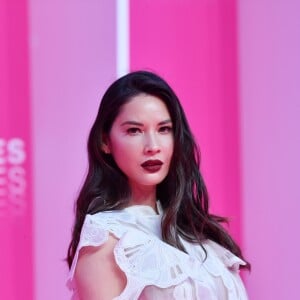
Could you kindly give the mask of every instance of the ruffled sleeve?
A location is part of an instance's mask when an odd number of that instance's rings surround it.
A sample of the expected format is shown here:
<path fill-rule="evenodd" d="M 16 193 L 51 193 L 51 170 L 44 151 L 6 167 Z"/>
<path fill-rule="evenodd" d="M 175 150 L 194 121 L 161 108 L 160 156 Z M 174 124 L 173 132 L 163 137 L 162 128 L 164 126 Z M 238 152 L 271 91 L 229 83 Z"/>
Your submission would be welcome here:
<path fill-rule="evenodd" d="M 114 234 L 119 240 L 115 247 L 114 252 L 116 262 L 121 269 L 125 273 L 127 280 L 127 284 L 124 290 L 115 300 L 139 299 L 146 286 L 154 286 L 158 289 L 166 289 L 179 285 L 172 289 L 172 295 L 180 294 L 184 286 L 179 286 L 190 277 L 193 277 L 198 283 L 202 285 L 202 294 L 210 293 L 209 288 L 205 286 L 205 274 L 199 274 L 200 264 L 183 252 L 163 242 L 156 236 L 135 226 L 137 221 L 132 215 L 125 213 L 112 213 L 100 213 L 96 215 L 87 215 L 82 228 L 80 240 L 69 274 L 68 281 L 68 287 L 76 292 L 76 287 L 73 282 L 73 278 L 78 258 L 79 252 L 84 246 L 100 246 L 105 243 L 108 239 L 109 234 Z M 171 298 L 166 297 L 156 299 L 181 299 L 179 298 Z M 195 263 L 199 265 L 195 269 Z"/>
<path fill-rule="evenodd" d="M 208 243 L 214 250 L 214 251 L 227 268 L 233 271 L 239 271 L 241 265 L 246 265 L 247 264 L 243 260 L 236 256 L 228 250 L 216 243 L 212 241 L 208 241 Z"/>
<path fill-rule="evenodd" d="M 172 288 L 171 296 L 164 295 L 164 297 L 154 299 L 187 299 L 174 296 L 180 295 L 182 290 L 186 293 L 190 290 L 195 294 L 195 284 L 191 284 L 190 278 L 197 282 L 198 292 L 199 293 L 211 296 L 211 291 L 207 282 L 205 272 L 201 272 L 201 264 L 185 253 L 163 242 L 155 236 L 145 234 L 144 232 L 131 230 L 126 233 L 120 240 L 116 247 L 114 252 L 117 263 L 122 270 L 126 274 L 127 280 L 127 286 L 120 296 L 115 300 L 138 299 L 145 287 L 152 286 L 159 290 Z M 212 296 L 205 299 L 213 299 Z"/>
<path fill-rule="evenodd" d="M 72 264 L 69 274 L 68 281 L 68 285 L 71 289 L 72 287 L 72 282 L 79 255 L 79 252 L 83 247 L 88 246 L 99 246 L 105 243 L 108 239 L 108 231 L 101 227 L 96 225 L 94 219 L 93 221 L 93 216 L 89 215 L 87 215 L 83 224 L 81 232 L 80 239 Z"/>
<path fill-rule="evenodd" d="M 72 283 L 80 249 L 86 246 L 100 246 L 108 240 L 109 234 L 113 234 L 118 240 L 114 250 L 115 261 L 127 277 L 127 283 L 125 289 L 115 300 L 131 300 L 144 299 L 169 300 L 223 299 L 234 300 L 247 298 L 243 291 L 239 293 L 238 279 L 234 279 L 239 264 L 244 264 L 241 260 L 219 245 L 209 241 L 204 246 L 208 253 L 206 260 L 203 249 L 199 246 L 187 243 L 188 254 L 181 251 L 162 241 L 156 228 L 159 228 L 161 219 L 151 215 L 136 216 L 136 210 L 133 215 L 127 210 L 111 212 L 103 212 L 93 215 L 87 215 L 82 228 L 80 240 L 68 278 L 68 286 L 76 292 L 76 286 Z M 218 286 L 221 281 L 225 291 L 223 295 L 218 294 Z"/>

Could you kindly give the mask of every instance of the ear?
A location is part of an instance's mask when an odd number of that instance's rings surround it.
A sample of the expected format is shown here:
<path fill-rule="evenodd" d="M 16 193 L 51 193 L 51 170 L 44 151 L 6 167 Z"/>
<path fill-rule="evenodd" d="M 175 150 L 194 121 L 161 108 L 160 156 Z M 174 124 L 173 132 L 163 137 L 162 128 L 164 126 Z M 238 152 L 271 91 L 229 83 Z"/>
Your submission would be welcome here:
<path fill-rule="evenodd" d="M 110 154 L 110 152 L 111 154 L 110 149 L 108 145 L 103 143 L 101 147 L 101 150 L 106 154 Z"/>
<path fill-rule="evenodd" d="M 109 154 L 111 153 L 108 139 L 106 135 L 104 135 L 103 137 L 102 146 L 101 144 L 101 149 L 105 154 Z"/>

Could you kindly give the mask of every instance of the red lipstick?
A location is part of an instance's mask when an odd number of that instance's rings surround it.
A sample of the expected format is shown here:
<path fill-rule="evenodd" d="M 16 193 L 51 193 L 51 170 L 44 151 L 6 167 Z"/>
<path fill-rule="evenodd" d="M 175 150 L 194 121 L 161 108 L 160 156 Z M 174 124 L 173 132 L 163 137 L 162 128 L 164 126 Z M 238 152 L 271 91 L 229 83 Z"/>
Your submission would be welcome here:
<path fill-rule="evenodd" d="M 141 165 L 147 172 L 152 173 L 158 172 L 161 168 L 163 164 L 163 162 L 159 160 L 148 160 L 141 164 Z"/>

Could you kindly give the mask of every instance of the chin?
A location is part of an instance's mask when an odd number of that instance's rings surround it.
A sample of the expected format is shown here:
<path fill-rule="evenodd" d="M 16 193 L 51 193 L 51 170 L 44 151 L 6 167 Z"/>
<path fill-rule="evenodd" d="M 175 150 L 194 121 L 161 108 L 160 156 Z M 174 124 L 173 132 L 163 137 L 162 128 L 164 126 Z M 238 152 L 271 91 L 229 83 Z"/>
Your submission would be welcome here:
<path fill-rule="evenodd" d="M 155 186 L 161 183 L 166 177 L 165 175 L 164 177 L 156 178 L 158 179 L 149 180 L 145 180 L 143 184 L 144 185 L 151 186 Z"/>

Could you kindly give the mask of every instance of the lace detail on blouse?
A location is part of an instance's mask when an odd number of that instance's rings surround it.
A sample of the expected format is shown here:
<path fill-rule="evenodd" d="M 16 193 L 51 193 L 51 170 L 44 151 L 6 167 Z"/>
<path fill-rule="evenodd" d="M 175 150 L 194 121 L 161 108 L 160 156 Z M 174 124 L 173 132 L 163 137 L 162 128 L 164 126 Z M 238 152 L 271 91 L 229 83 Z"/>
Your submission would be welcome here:
<path fill-rule="evenodd" d="M 80 240 L 69 275 L 68 286 L 74 290 L 74 299 L 76 299 L 76 288 L 73 279 L 80 249 L 86 246 L 100 246 L 106 242 L 109 234 L 112 234 L 119 240 L 114 249 L 115 261 L 127 277 L 127 285 L 121 294 L 114 300 L 147 300 L 151 299 L 162 300 L 172 299 L 177 300 L 226 299 L 230 300 L 247 299 L 246 292 L 238 274 L 239 266 L 245 264 L 242 260 L 216 243 L 209 240 L 203 243 L 207 253 L 207 259 L 201 246 L 182 241 L 188 253 L 187 254 L 169 245 L 161 240 L 160 226 L 161 222 L 161 216 L 156 214 L 150 207 L 140 206 L 133 206 L 120 211 L 103 212 L 92 215 L 87 215 L 82 230 Z"/>

